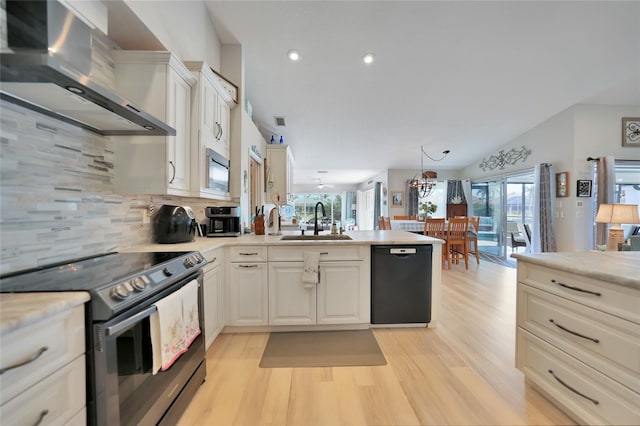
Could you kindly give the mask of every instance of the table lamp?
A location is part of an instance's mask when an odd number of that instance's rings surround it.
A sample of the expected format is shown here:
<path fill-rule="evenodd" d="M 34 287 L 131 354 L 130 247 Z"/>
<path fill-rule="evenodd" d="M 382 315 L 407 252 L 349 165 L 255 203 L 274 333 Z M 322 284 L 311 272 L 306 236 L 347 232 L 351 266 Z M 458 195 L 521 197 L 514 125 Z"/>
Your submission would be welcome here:
<path fill-rule="evenodd" d="M 624 232 L 621 224 L 640 224 L 640 219 L 638 209 L 638 205 L 632 204 L 600 204 L 595 221 L 598 223 L 605 223 L 614 224 L 609 229 L 609 234 L 607 244 L 607 250 L 612 251 L 618 251 L 619 244 L 624 244 Z"/>

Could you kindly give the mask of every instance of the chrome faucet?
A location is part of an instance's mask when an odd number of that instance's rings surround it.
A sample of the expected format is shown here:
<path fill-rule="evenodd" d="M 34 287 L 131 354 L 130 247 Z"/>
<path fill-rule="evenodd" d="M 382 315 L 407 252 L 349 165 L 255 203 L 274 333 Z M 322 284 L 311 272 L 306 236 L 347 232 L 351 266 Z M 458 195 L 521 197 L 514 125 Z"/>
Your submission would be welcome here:
<path fill-rule="evenodd" d="M 326 216 L 325 208 L 322 202 L 317 202 L 315 206 L 314 223 L 314 235 L 319 235 L 318 224 L 318 207 L 319 205 L 322 209 L 322 213 L 323 217 L 327 217 Z"/>

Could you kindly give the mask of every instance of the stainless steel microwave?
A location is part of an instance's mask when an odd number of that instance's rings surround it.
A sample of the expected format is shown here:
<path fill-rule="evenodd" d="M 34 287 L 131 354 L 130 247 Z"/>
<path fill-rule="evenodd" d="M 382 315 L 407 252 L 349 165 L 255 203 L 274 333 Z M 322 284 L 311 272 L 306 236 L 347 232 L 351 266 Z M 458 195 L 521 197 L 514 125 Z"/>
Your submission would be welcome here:
<path fill-rule="evenodd" d="M 225 193 L 229 192 L 229 171 L 230 161 L 220 154 L 207 147 L 206 152 L 206 187 L 209 189 Z"/>

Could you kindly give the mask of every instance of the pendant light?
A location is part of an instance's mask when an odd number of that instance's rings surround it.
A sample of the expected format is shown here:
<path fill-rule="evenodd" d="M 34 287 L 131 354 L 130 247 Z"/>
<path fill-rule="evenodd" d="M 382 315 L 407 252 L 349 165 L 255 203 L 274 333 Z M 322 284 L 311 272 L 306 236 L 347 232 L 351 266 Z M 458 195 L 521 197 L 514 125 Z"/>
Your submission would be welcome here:
<path fill-rule="evenodd" d="M 425 152 L 423 146 L 421 146 L 421 171 L 419 177 L 418 175 L 414 176 L 410 182 L 411 187 L 417 188 L 418 192 L 420 198 L 425 198 L 429 196 L 435 188 L 436 184 L 437 173 L 434 171 L 425 171 L 424 169 L 423 156 L 427 156 L 431 160 L 436 162 L 444 159 L 450 152 L 450 150 L 443 151 L 443 156 L 437 159 L 432 157 Z"/>

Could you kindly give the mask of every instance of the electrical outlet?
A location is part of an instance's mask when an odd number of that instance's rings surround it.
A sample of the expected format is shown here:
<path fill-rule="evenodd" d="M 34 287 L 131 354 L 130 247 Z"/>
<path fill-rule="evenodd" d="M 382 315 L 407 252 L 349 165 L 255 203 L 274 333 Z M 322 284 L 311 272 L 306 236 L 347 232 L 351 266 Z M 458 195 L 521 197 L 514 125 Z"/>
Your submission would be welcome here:
<path fill-rule="evenodd" d="M 142 211 L 142 223 L 145 224 L 149 224 L 150 222 L 150 215 L 149 213 L 146 209 Z"/>

